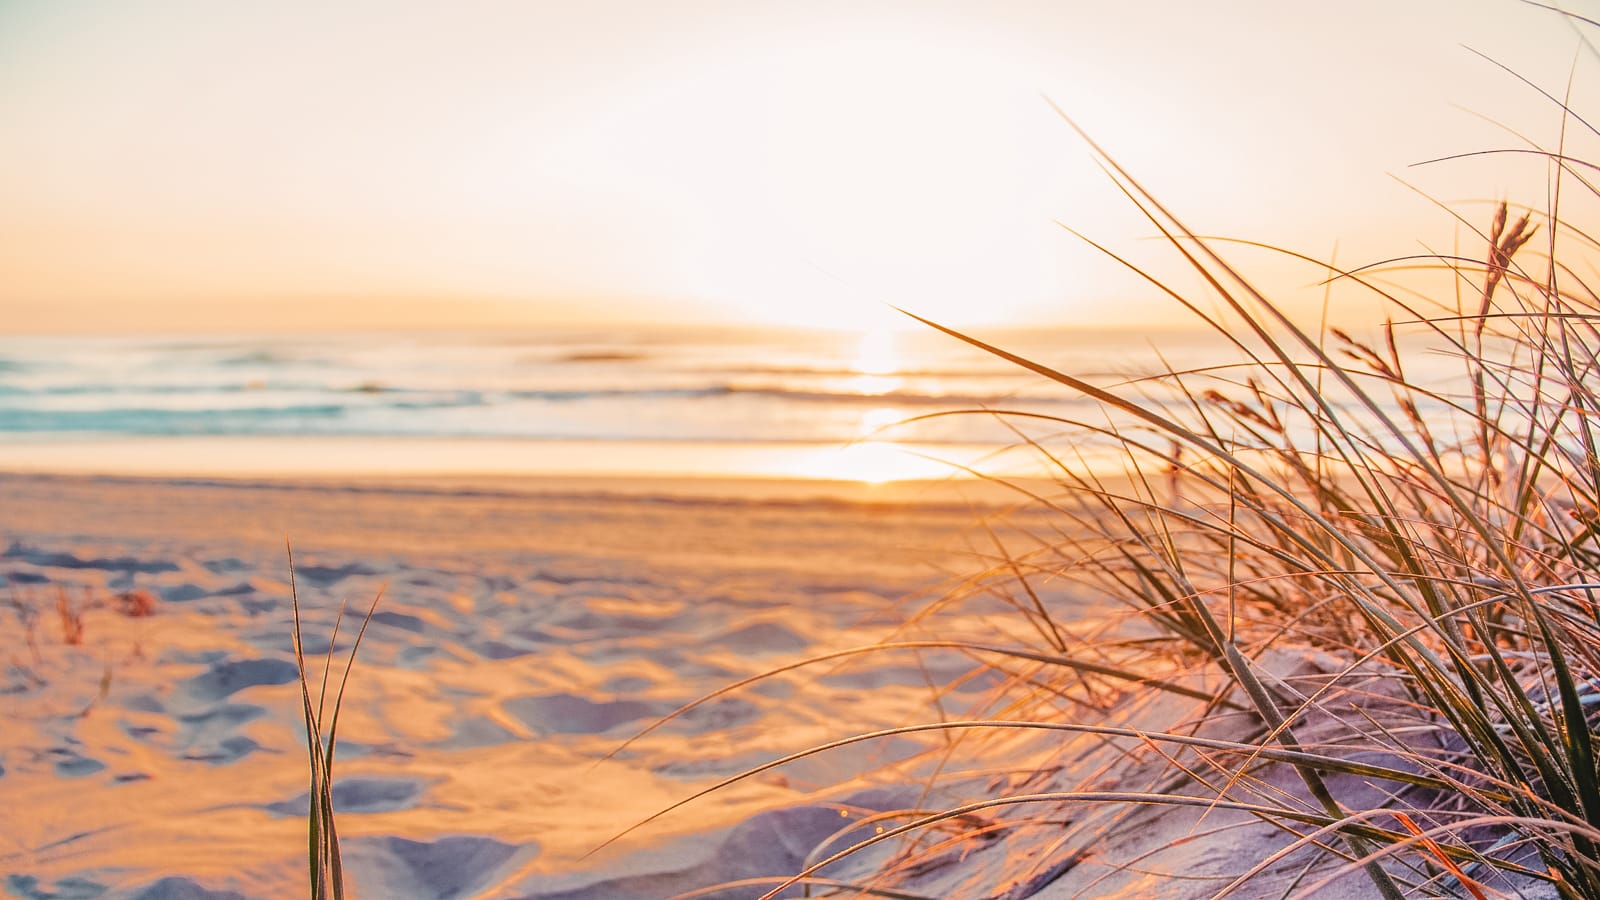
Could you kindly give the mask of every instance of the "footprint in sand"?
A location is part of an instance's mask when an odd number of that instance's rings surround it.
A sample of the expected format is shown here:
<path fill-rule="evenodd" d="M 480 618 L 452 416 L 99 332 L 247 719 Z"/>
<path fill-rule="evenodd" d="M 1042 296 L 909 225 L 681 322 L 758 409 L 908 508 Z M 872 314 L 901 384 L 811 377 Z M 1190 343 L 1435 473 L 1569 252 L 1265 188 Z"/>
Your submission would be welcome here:
<path fill-rule="evenodd" d="M 6 877 L 5 885 L 7 893 L 25 900 L 88 900 L 104 896 L 106 887 L 100 883 L 76 876 L 61 879 L 53 884 L 47 889 L 36 876 L 13 874 Z"/>
<path fill-rule="evenodd" d="M 157 588 L 161 598 L 164 602 L 175 603 L 184 603 L 210 596 L 212 592 L 197 584 L 185 582 Z"/>
<path fill-rule="evenodd" d="M 484 659 L 493 660 L 502 660 L 513 659 L 539 652 L 536 648 L 516 645 L 497 640 L 488 640 L 466 645 Z"/>
<path fill-rule="evenodd" d="M 206 762 L 216 765 L 223 765 L 235 762 L 256 751 L 262 749 L 262 745 L 249 737 L 241 736 L 230 736 L 217 742 L 209 749 L 195 749 L 182 754 L 185 760 Z"/>
<path fill-rule="evenodd" d="M 373 896 L 435 898 L 446 900 L 475 896 L 494 883 L 496 876 L 513 862 L 530 858 L 538 852 L 537 845 L 514 846 L 484 836 L 445 836 L 429 843 L 397 837 L 359 837 L 344 842 L 343 861 L 355 880 Z"/>
<path fill-rule="evenodd" d="M 904 808 L 915 801 L 915 792 L 874 790 L 856 794 L 837 803 L 822 803 L 782 808 L 760 813 L 724 832 L 716 844 L 699 835 L 696 844 L 679 844 L 680 853 L 644 855 L 616 868 L 628 874 L 599 880 L 569 880 L 552 888 L 534 882 L 518 886 L 524 900 L 637 900 L 662 896 L 662 885 L 709 885 L 797 870 L 818 846 L 843 847 L 870 834 L 870 826 L 847 827 L 851 819 L 841 816 L 842 809 L 855 811 L 857 820 L 874 811 Z"/>
<path fill-rule="evenodd" d="M 400 811 L 416 808 L 427 786 L 421 780 L 402 778 L 349 778 L 337 781 L 331 791 L 335 813 L 359 814 Z M 261 808 L 278 815 L 299 817 L 307 814 L 310 793 L 305 792 L 292 799 L 265 805 Z"/>
<path fill-rule="evenodd" d="M 54 768 L 57 774 L 63 777 L 82 777 L 94 774 L 105 769 L 106 765 L 98 760 L 82 756 L 70 750 L 57 749 L 50 752 L 65 757 L 55 761 Z"/>
<path fill-rule="evenodd" d="M 12 585 L 32 585 L 49 583 L 50 579 L 46 576 L 33 572 L 18 570 L 11 570 L 3 574 L 4 580 Z"/>
<path fill-rule="evenodd" d="M 452 737 L 430 744 L 430 747 L 445 750 L 464 750 L 505 744 L 517 740 L 516 736 L 494 721 L 485 717 L 472 717 L 458 723 L 454 726 Z"/>
<path fill-rule="evenodd" d="M 255 566 L 237 557 L 224 557 L 201 561 L 201 565 L 210 572 L 218 575 L 235 574 L 252 570 Z"/>
<path fill-rule="evenodd" d="M 629 700 L 595 701 L 571 694 L 515 697 L 502 703 L 506 712 L 535 732 L 545 734 L 603 734 L 626 724 L 658 718 L 671 712 L 675 707 L 671 704 L 658 701 Z"/>
<path fill-rule="evenodd" d="M 425 627 L 424 621 L 419 617 L 396 612 L 381 610 L 372 614 L 370 620 L 373 625 L 382 625 L 414 633 L 422 633 Z"/>
<path fill-rule="evenodd" d="M 221 700 L 243 689 L 256 686 L 287 684 L 298 680 L 298 670 L 294 664 L 280 659 L 260 658 L 217 663 L 208 671 L 189 679 L 180 686 L 179 691 L 194 701 L 205 703 Z"/>
<path fill-rule="evenodd" d="M 154 574 L 179 571 L 179 565 L 167 560 L 141 560 L 131 557 L 107 557 L 81 558 L 69 552 L 58 552 L 48 551 L 13 542 L 5 552 L 4 556 L 20 560 L 42 568 L 91 569 L 129 573 Z"/>
<path fill-rule="evenodd" d="M 228 703 L 197 713 L 180 715 L 176 718 L 182 727 L 174 743 L 176 748 L 182 751 L 182 758 L 195 761 L 203 761 L 218 765 L 232 763 L 262 747 L 253 739 L 233 733 L 238 727 L 267 715 L 267 709 L 258 705 Z"/>
<path fill-rule="evenodd" d="M 371 576 L 380 574 L 379 570 L 358 562 L 354 562 L 341 566 L 305 565 L 297 566 L 294 571 L 296 578 L 320 587 L 330 586 L 350 576 Z"/>
<path fill-rule="evenodd" d="M 811 642 L 788 626 L 774 622 L 757 622 L 710 638 L 708 643 L 734 649 L 745 654 L 790 654 L 797 653 L 809 647 Z"/>
<path fill-rule="evenodd" d="M 679 704 L 667 701 L 627 699 L 599 701 L 565 693 L 543 696 L 528 696 L 509 699 L 502 704 L 505 711 L 537 733 L 583 735 L 609 733 L 626 725 L 638 725 L 661 718 L 676 710 Z M 666 725 L 669 730 L 680 732 L 686 730 L 697 733 L 728 729 L 754 721 L 761 716 L 761 709 L 749 701 L 737 698 L 724 698 L 691 709 Z"/>
<path fill-rule="evenodd" d="M 169 876 L 151 884 L 132 896 L 128 900 L 247 900 L 245 895 L 234 891 L 222 890 L 212 890 L 191 879 L 177 876 Z"/>

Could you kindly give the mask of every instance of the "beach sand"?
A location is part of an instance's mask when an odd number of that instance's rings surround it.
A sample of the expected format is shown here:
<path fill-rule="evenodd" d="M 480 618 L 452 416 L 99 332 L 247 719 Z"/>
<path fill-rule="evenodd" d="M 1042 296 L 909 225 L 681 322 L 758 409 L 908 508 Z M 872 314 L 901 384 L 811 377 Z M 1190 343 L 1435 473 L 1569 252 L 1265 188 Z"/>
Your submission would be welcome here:
<path fill-rule="evenodd" d="M 324 648 L 339 604 L 361 609 L 384 590 L 352 679 L 339 726 L 336 802 L 353 885 L 361 896 L 516 896 L 579 881 L 638 849 L 726 825 L 921 748 L 913 740 L 844 752 L 715 794 L 584 860 L 599 843 L 714 779 L 808 744 L 915 717 L 931 690 L 971 665 L 953 654 L 892 659 L 781 676 L 695 711 L 598 766 L 627 736 L 686 702 L 747 675 L 818 652 L 891 637 L 894 623 L 939 593 L 973 565 L 960 544 L 977 517 L 958 501 L 880 503 L 808 497 L 805 486 L 711 486 L 692 497 L 651 484 L 498 482 L 335 485 L 31 476 L 0 476 L 8 612 L 0 805 L 9 810 L 1 853 L 12 893 L 107 890 L 110 896 L 188 896 L 161 879 L 248 896 L 289 896 L 303 891 L 306 771 L 293 659 L 286 540 L 292 541 L 309 648 Z M 159 600 L 151 616 L 131 617 L 115 610 L 116 595 L 143 591 Z M 57 595 L 84 612 L 81 644 L 65 643 Z"/>
<path fill-rule="evenodd" d="M 0 475 L 7 661 L 0 746 L 0 862 L 10 894 L 25 897 L 285 897 L 305 894 L 307 771 L 294 659 L 287 541 L 291 541 L 308 650 L 324 651 L 341 603 L 358 615 L 382 591 L 341 711 L 334 796 L 348 877 L 355 897 L 663 897 L 745 879 L 791 875 L 845 842 L 907 820 L 872 818 L 876 810 L 941 809 L 1006 792 L 1158 786 L 1161 767 L 1138 767 L 1139 743 L 1048 734 L 909 734 L 850 745 L 753 776 L 623 832 L 723 778 L 797 750 L 876 728 L 961 718 L 975 711 L 1015 718 L 1083 720 L 1083 708 L 1029 686 L 1029 667 L 981 668 L 972 656 L 936 649 L 886 651 L 790 670 L 697 707 L 624 748 L 623 741 L 681 705 L 753 674 L 833 650 L 892 640 L 967 639 L 1016 645 L 1019 617 L 981 596 L 915 623 L 939 598 L 968 594 L 994 538 L 1023 541 L 1044 519 L 998 525 L 995 493 L 962 500 L 974 488 L 820 491 L 817 485 L 498 480 L 325 483 Z M 1287 841 L 1272 828 L 1219 812 L 1179 811 L 1129 820 L 1063 813 L 1055 806 L 987 810 L 824 873 L 855 878 L 894 851 L 914 856 L 901 897 L 1205 896 Z M 1199 712 L 1193 700 L 1100 690 L 1106 718 L 1162 728 Z M 1043 598 L 1079 632 L 1104 629 L 1115 604 L 1041 583 Z M 704 896 L 756 897 L 775 883 L 768 879 Z M 335 649 L 347 654 L 355 624 L 347 620 Z"/>

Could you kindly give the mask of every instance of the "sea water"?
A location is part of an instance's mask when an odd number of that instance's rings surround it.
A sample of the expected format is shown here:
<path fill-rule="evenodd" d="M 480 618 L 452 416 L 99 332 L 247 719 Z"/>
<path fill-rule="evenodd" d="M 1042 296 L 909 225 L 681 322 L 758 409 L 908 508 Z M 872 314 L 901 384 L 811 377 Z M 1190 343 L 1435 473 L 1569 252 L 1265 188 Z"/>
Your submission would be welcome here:
<path fill-rule="evenodd" d="M 569 328 L 495 332 L 381 332 L 336 334 L 0 337 L 0 467 L 139 472 L 164 459 L 163 472 L 377 469 L 552 474 L 764 475 L 874 480 L 939 476 L 998 459 L 1029 439 L 1052 440 L 1072 421 L 1097 422 L 1096 407 L 1081 395 L 996 355 L 929 329 L 850 332 L 679 327 Z M 1081 329 L 985 330 L 980 337 L 1030 360 L 1137 394 L 1140 380 L 1169 368 L 1198 370 L 1228 358 L 1217 336 L 1196 333 Z"/>

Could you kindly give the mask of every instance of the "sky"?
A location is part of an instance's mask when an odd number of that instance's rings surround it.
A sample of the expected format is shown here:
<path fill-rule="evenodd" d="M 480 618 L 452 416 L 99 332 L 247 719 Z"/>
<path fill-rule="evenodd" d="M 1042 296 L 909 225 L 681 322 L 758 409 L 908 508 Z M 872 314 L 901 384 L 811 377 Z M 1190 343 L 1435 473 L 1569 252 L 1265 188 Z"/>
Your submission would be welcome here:
<path fill-rule="evenodd" d="M 869 327 L 893 317 L 890 304 L 956 324 L 1132 324 L 1171 320 L 1170 304 L 1061 226 L 1065 224 L 1187 286 L 1191 283 L 1050 106 L 1060 106 L 1198 232 L 1258 240 L 1351 265 L 1472 243 L 1441 204 L 1484 223 L 1495 199 L 1544 205 L 1547 167 L 1531 155 L 1500 155 L 1415 166 L 1446 155 L 1559 141 L 1560 111 L 1481 53 L 1558 95 L 1568 88 L 1580 113 L 1597 86 L 1594 58 L 1573 21 L 1515 0 L 1354 0 L 1322 5 L 1256 0 L 1109 2 L 719 2 L 276 2 L 0 0 L 0 332 L 520 326 L 572 322 L 707 322 Z M 1320 297 L 1319 272 L 1269 253 L 1238 249 L 1241 266 L 1286 297 Z M 1600 4 L 1568 4 L 1594 17 Z"/>

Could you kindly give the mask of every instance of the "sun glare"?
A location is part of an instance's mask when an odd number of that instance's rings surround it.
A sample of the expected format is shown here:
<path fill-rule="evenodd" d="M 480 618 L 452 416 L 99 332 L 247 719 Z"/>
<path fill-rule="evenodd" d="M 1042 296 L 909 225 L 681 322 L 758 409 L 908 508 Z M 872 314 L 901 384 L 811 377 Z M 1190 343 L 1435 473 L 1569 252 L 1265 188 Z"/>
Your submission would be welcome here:
<path fill-rule="evenodd" d="M 864 441 L 820 452 L 806 460 L 797 468 L 804 477 L 878 484 L 894 481 L 932 479 L 949 476 L 950 465 L 919 456 L 909 449 L 890 442 L 878 441 Z"/>
<path fill-rule="evenodd" d="M 872 330 L 862 334 L 859 340 L 853 364 L 855 371 L 865 374 L 876 375 L 888 375 L 898 371 L 900 364 L 894 333 L 884 330 Z"/>
<path fill-rule="evenodd" d="M 870 410 L 862 415 L 859 427 L 859 435 L 864 438 L 873 438 L 879 435 L 885 430 L 904 420 L 906 416 L 903 410 L 892 407 L 878 407 Z"/>
<path fill-rule="evenodd" d="M 886 329 L 873 329 L 862 332 L 849 368 L 857 374 L 849 379 L 847 387 L 853 393 L 865 396 L 880 396 L 897 389 L 903 385 L 904 379 L 897 374 L 902 364 L 897 351 L 894 332 Z"/>

